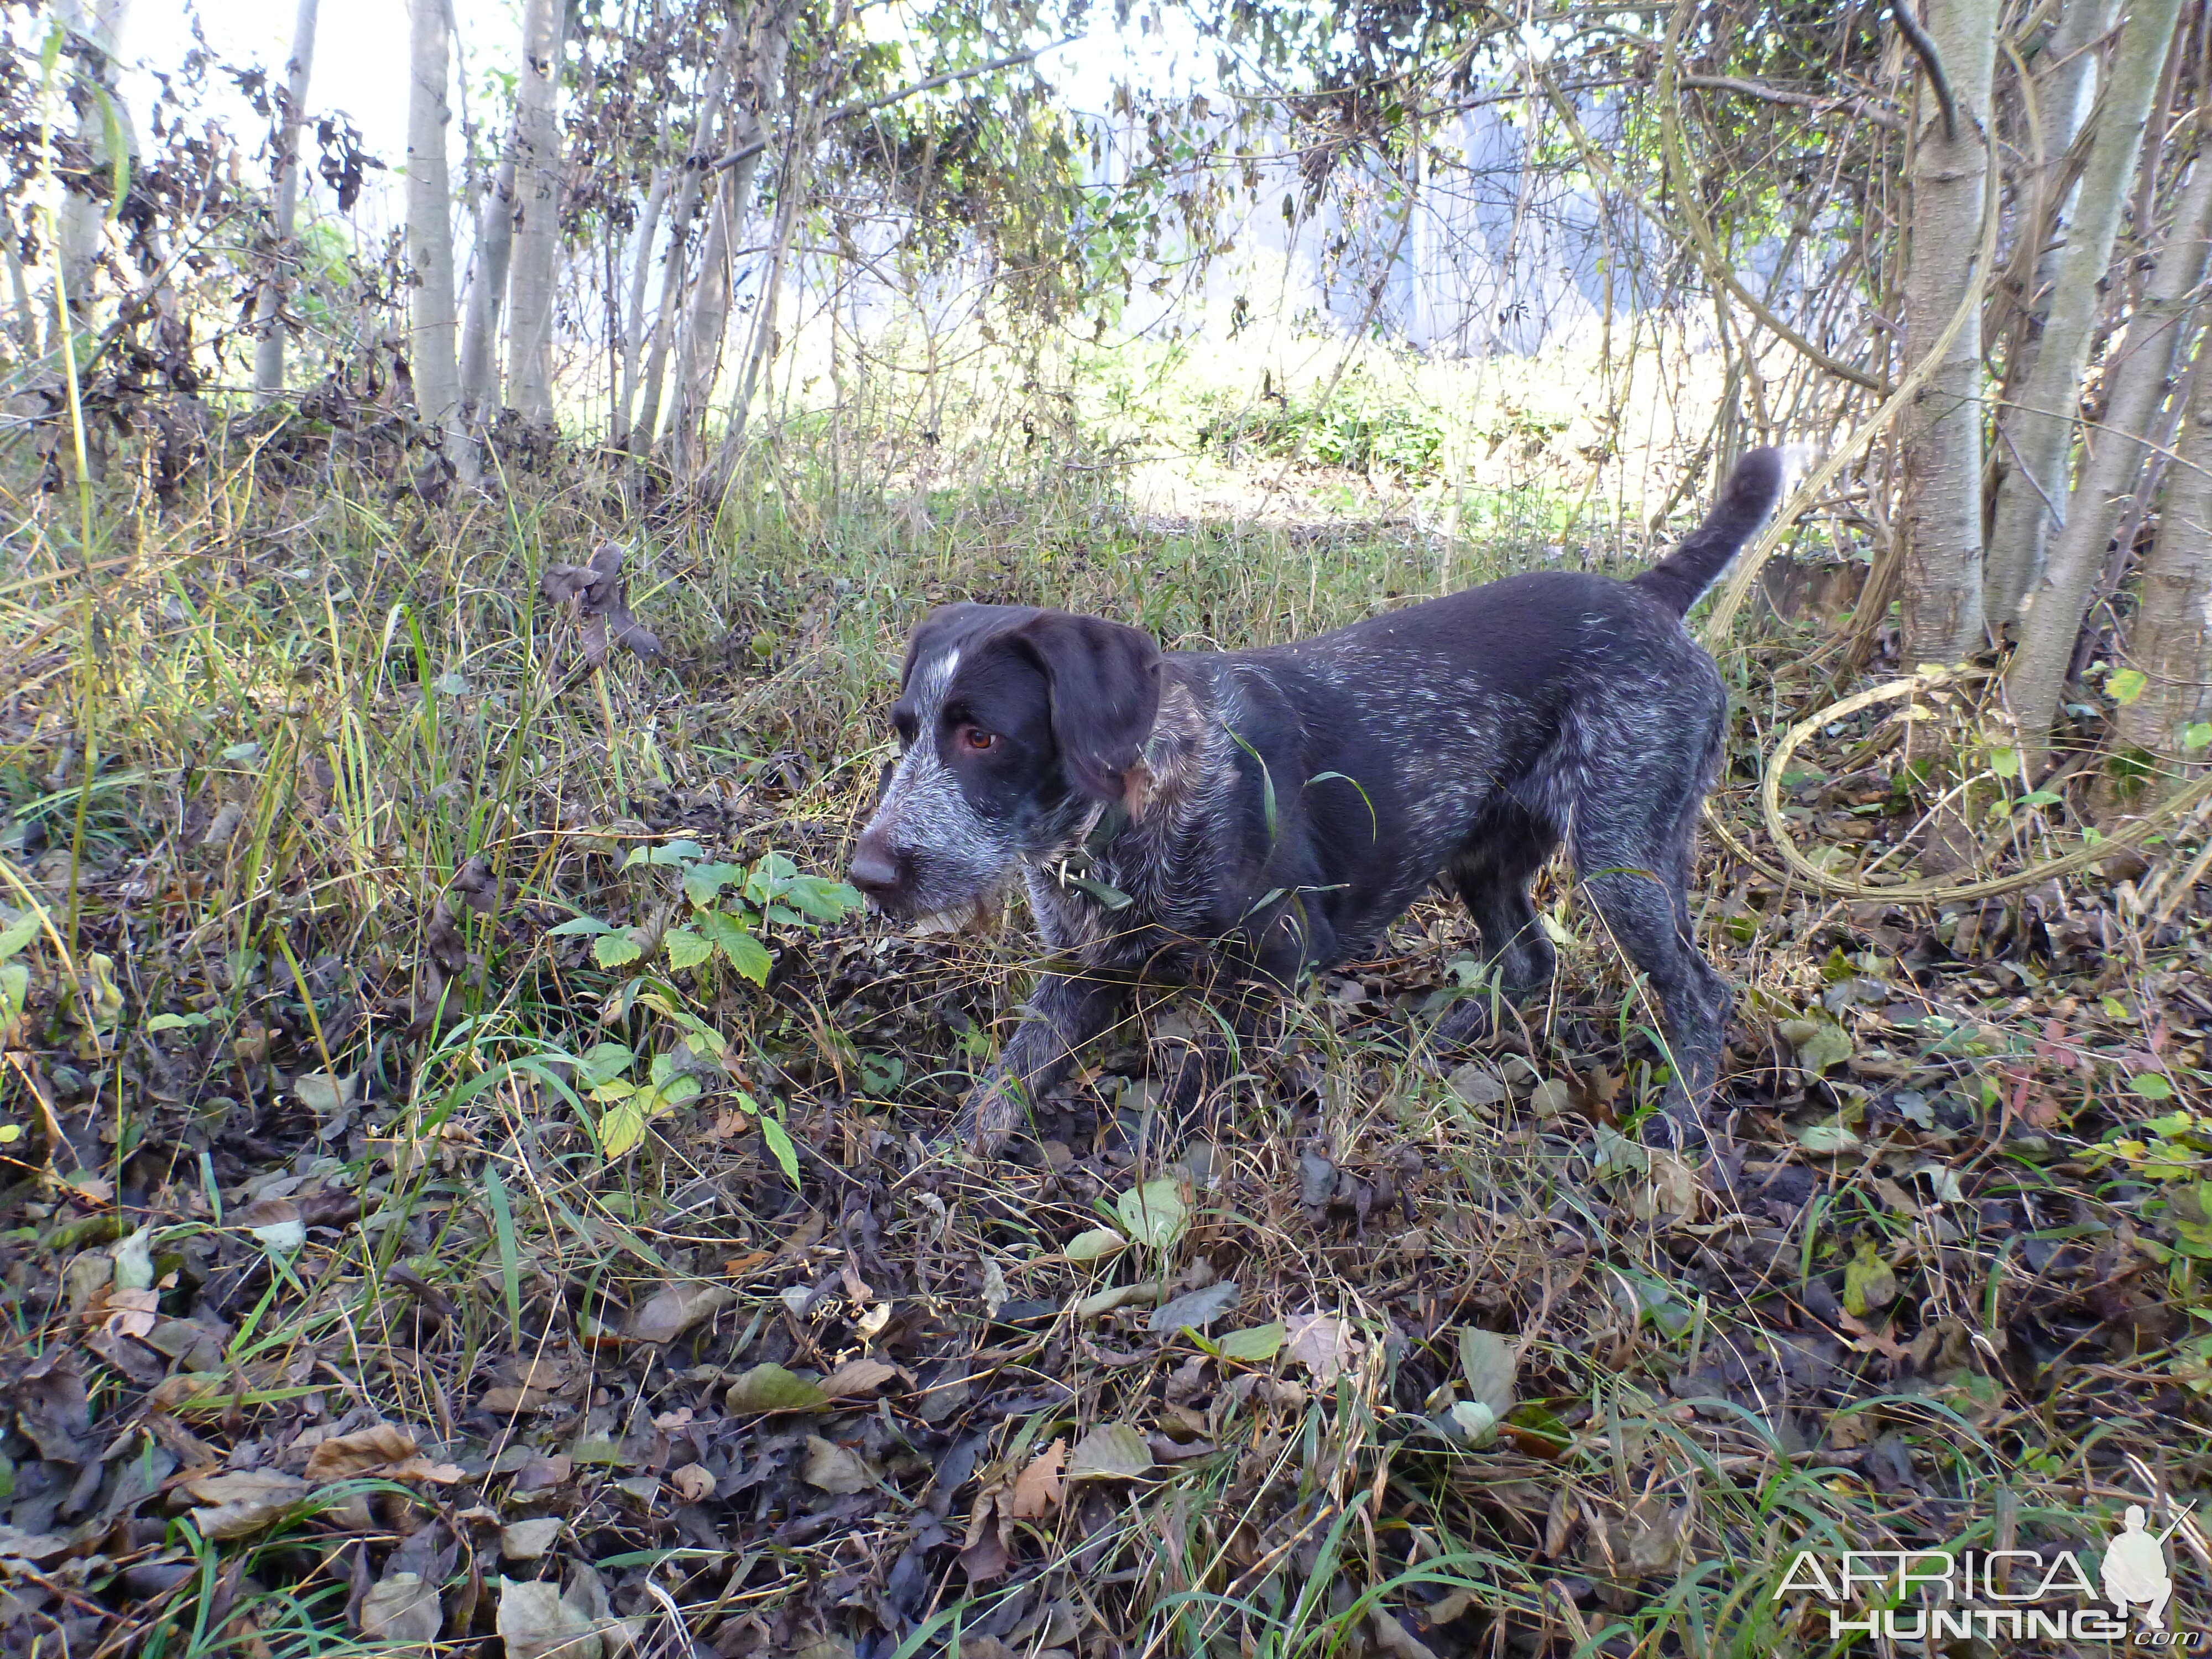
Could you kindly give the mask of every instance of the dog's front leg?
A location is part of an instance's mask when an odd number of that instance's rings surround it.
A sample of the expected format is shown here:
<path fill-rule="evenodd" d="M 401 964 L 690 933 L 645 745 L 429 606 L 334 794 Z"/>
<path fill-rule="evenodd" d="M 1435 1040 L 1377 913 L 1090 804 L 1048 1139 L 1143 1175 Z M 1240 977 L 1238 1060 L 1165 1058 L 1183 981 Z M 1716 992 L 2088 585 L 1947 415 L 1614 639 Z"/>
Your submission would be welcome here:
<path fill-rule="evenodd" d="M 1107 1030 L 1127 996 L 1127 984 L 1117 978 L 1078 972 L 1042 972 L 1020 1024 L 998 1061 L 968 1095 L 954 1122 L 955 1142 L 984 1157 L 992 1154 L 1022 1123 L 1030 1107 L 1067 1074 L 1077 1050 Z"/>

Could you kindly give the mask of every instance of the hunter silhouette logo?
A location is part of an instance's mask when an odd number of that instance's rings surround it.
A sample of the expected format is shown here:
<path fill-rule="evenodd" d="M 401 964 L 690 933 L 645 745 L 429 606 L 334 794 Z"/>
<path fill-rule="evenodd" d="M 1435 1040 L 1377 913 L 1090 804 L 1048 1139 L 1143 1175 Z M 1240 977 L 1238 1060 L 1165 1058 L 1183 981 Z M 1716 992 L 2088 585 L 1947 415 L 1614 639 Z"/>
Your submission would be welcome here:
<path fill-rule="evenodd" d="M 2126 1620 L 2131 1605 L 2142 1604 L 2141 1618 L 2150 1630 L 2164 1629 L 2163 1615 L 2174 1590 L 2163 1546 L 2184 1518 L 2179 1516 L 2162 1533 L 2154 1535 L 2146 1529 L 2146 1511 L 2139 1505 L 2130 1505 L 2124 1512 L 2124 1530 L 2112 1539 L 2102 1558 L 2100 1577 L 2105 1599 L 2112 1603 L 2119 1620 Z"/>
<path fill-rule="evenodd" d="M 1800 1550 L 1784 1573 L 1773 1599 L 1805 1594 L 1826 1605 L 1829 1638 L 1908 1641 L 1978 1637 L 1986 1641 L 2052 1639 L 2106 1643 L 2192 1652 L 2212 1648 L 2212 1632 L 2171 1632 L 2166 1619 L 2175 1589 L 2165 1545 L 2190 1514 L 2187 1507 L 2161 1532 L 2149 1531 L 2145 1507 L 2131 1504 L 2099 1557 L 2094 1550 L 2006 1548 L 1984 1550 L 1845 1551 L 1837 1557 Z"/>

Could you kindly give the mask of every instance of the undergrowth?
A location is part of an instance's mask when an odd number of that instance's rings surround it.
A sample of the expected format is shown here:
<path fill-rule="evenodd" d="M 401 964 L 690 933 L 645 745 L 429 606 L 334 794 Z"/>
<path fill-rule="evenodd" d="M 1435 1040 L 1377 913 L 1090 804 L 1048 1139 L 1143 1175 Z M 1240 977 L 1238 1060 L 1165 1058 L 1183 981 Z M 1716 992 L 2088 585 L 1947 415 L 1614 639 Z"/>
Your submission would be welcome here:
<path fill-rule="evenodd" d="M 1164 997 L 1107 1041 L 1017 1159 L 981 1168 L 931 1149 L 930 1134 L 1015 1017 L 1027 948 L 1018 915 L 988 939 L 895 935 L 854 914 L 839 867 L 889 748 L 883 712 L 907 629 L 943 599 L 1019 600 L 1116 615 L 1188 649 L 1285 641 L 1545 558 L 1631 562 L 1641 547 L 1565 554 L 1552 524 L 1481 542 L 1383 521 L 1162 520 L 1095 471 L 1039 457 L 902 489 L 869 485 L 803 431 L 770 434 L 719 501 L 635 506 L 624 477 L 571 457 L 481 497 L 430 507 L 328 453 L 288 477 L 217 432 L 186 497 L 161 507 L 111 479 L 86 545 L 75 512 L 20 496 L 0 585 L 0 775 L 8 1398 L 0 1626 L 32 1651 L 301 1654 L 503 1638 L 510 1659 L 597 1650 L 1000 1655 L 1828 1651 L 1826 1607 L 1774 1593 L 1797 1550 L 2100 1547 L 2124 1501 L 2176 1516 L 2204 1485 L 2206 1150 L 2197 902 L 2154 904 L 2156 877 L 1927 914 L 1828 903 L 1715 856 L 1699 874 L 1701 936 L 1741 990 L 1721 1150 L 1693 1167 L 1620 1133 L 1658 1086 L 1651 1008 L 1559 871 L 1540 894 L 1565 964 L 1557 989 L 1475 1053 L 1440 1053 L 1425 1034 L 1443 1003 L 1483 990 L 1463 919 L 1425 903 L 1375 962 L 1324 976 L 1193 1124 L 1163 1142 L 1152 1108 L 1206 1014 Z M 1808 833 L 1846 845 L 1918 811 L 1864 716 L 1790 786 Z M 1754 776 L 1761 734 L 1844 675 L 1827 646 L 1749 634 L 1726 665 L 1744 708 L 1732 785 Z M 543 584 L 611 539 L 651 654 L 605 653 Z M 1429 466 L 1424 428 L 1352 427 L 1341 465 Z M 1279 449 L 1287 426 L 1221 434 Z"/>

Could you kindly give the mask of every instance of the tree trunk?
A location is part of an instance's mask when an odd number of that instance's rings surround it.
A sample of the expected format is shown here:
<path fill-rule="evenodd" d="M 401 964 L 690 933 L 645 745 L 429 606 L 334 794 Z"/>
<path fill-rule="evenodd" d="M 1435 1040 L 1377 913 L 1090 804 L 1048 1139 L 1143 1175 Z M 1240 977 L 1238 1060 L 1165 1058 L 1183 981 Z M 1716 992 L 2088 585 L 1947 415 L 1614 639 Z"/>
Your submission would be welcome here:
<path fill-rule="evenodd" d="M 514 139 L 511 134 L 493 181 L 480 206 L 475 249 L 475 270 L 470 284 L 460 351 L 459 380 L 464 421 L 473 427 L 484 425 L 503 402 L 496 347 L 507 283 L 514 214 L 516 166 Z"/>
<path fill-rule="evenodd" d="M 449 112 L 446 97 L 450 70 L 447 0 L 413 0 L 410 8 L 410 70 L 407 167 L 407 240 L 416 281 L 411 308 L 410 352 L 418 416 L 423 422 L 458 437 L 460 397 L 455 349 L 457 328 L 451 210 L 446 139 Z"/>
<path fill-rule="evenodd" d="M 2089 442 L 2045 570 L 2029 595 L 2021 642 L 2006 669 L 2006 690 L 2026 753 L 2038 762 L 2045 752 L 2087 597 L 2104 559 L 2116 522 L 2150 454 L 2148 440 L 2169 388 L 2179 347 L 2191 334 L 2191 319 L 2203 301 L 2197 291 L 2212 234 L 2212 149 L 2201 150 L 2173 214 L 2172 226 L 2142 298 L 2104 365 L 2105 410 Z"/>
<path fill-rule="evenodd" d="M 609 440 L 617 451 L 629 448 L 631 416 L 635 405 L 643 340 L 645 294 L 649 282 L 650 265 L 670 188 L 670 171 L 665 167 L 656 170 L 637 235 L 623 323 L 620 374 Z"/>
<path fill-rule="evenodd" d="M 1903 505 L 1905 661 L 1952 663 L 1978 649 L 1982 642 L 1981 588 L 1984 380 L 1978 307 L 1974 306 L 1939 364 L 1906 410 L 1899 443 L 1905 458 Z M 1948 123 L 1933 80 L 1923 67 L 1916 107 L 1908 254 L 1903 282 L 1906 365 L 1915 368 L 1964 305 L 1970 305 L 1985 276 L 1975 257 L 1983 226 L 1987 165 L 1984 136 L 1990 112 L 1997 14 L 1996 0 L 1926 0 L 1923 16 L 1953 98 L 1953 118 Z"/>
<path fill-rule="evenodd" d="M 523 54 L 517 81 L 514 219 L 508 294 L 508 401 L 528 424 L 552 423 L 551 350 L 561 185 L 560 137 L 556 116 L 563 51 L 562 8 L 557 0 L 526 0 L 523 15 Z"/>
<path fill-rule="evenodd" d="M 2063 0 L 2063 10 L 2039 60 L 2052 63 L 2023 89 L 2023 104 L 2031 94 L 2036 113 L 2034 163 L 2022 169 L 2020 214 L 2010 275 L 2019 302 L 2005 362 L 2007 395 L 2024 385 L 2033 364 L 2063 245 L 2063 231 L 2070 222 L 2079 194 L 2078 178 L 2069 187 L 2068 165 L 2073 143 L 2094 106 L 2098 54 L 2092 48 L 2106 27 L 2111 0 Z"/>
<path fill-rule="evenodd" d="M 319 0 L 298 0 L 283 100 L 277 129 L 273 269 L 263 281 L 256 298 L 255 402 L 264 405 L 282 394 L 284 384 L 285 333 L 280 317 L 296 253 L 294 243 L 300 177 L 300 137 L 313 64 Z"/>
<path fill-rule="evenodd" d="M 761 158 L 758 152 L 717 175 L 707 240 L 681 346 L 678 379 L 665 440 L 678 471 L 692 471 L 703 459 L 704 424 L 721 357 L 731 299 L 730 249 L 750 204 Z M 763 114 L 778 101 L 794 9 L 793 0 L 780 0 L 752 12 L 741 43 L 729 32 L 724 39 L 736 48 L 731 68 L 733 92 L 719 154 L 751 146 L 764 134 Z"/>
<path fill-rule="evenodd" d="M 2042 567 L 2051 527 L 2062 520 L 2075 414 L 2102 289 L 2120 219 L 2142 150 L 2144 125 L 2160 81 L 2179 8 L 2179 0 L 2133 0 L 2102 103 L 2033 368 L 2013 403 L 2000 413 L 2002 451 L 2008 465 L 1998 485 L 1984 586 L 1984 611 L 1992 625 L 2013 622 Z"/>
<path fill-rule="evenodd" d="M 711 100 L 702 97 L 700 124 L 693 154 L 684 161 L 670 216 L 671 227 L 650 349 L 647 356 L 641 402 L 631 433 L 632 452 L 641 456 L 652 447 L 659 416 L 668 359 L 673 345 L 687 261 L 690 234 L 704 181 L 711 177 L 712 155 L 708 148 L 717 127 L 714 119 L 726 77 L 719 60 L 708 84 Z"/>
<path fill-rule="evenodd" d="M 683 342 L 668 428 L 669 445 L 677 471 L 689 474 L 699 464 L 708 404 L 719 368 L 731 297 L 731 234 L 748 195 L 740 196 L 738 172 L 747 173 L 744 184 L 750 186 L 750 163 L 715 174 L 708 210 L 708 222 Z M 743 112 L 725 128 L 725 148 L 732 148 L 755 130 Z"/>
<path fill-rule="evenodd" d="M 78 75 L 70 80 L 70 98 L 76 110 L 76 136 L 92 171 L 111 180 L 116 159 L 108 139 L 111 112 L 128 158 L 135 161 L 136 147 L 118 83 L 118 51 L 128 10 L 128 0 L 101 0 L 88 11 L 75 6 L 62 11 L 60 21 L 88 50 Z M 106 222 L 117 204 L 86 191 L 71 191 L 64 196 L 59 216 L 59 267 L 62 285 L 76 331 L 82 332 L 91 325 L 94 272 Z"/>
<path fill-rule="evenodd" d="M 2160 769 L 2172 769 L 2191 758 L 2185 728 L 2204 719 L 2209 702 L 2207 670 L 2212 670 L 2212 376 L 2198 374 L 2175 450 L 2180 465 L 2171 469 L 2154 544 L 2142 569 L 2140 606 L 2128 640 L 2129 665 L 2143 672 L 2148 683 L 2136 702 L 2118 706 L 2114 724 L 2123 754 L 2146 757 Z M 2193 757 L 2201 764 L 2206 746 L 2199 742 Z M 2198 162 L 2201 169 L 2212 170 L 2212 157 Z"/>
<path fill-rule="evenodd" d="M 796 134 L 782 168 L 775 236 L 770 264 L 756 308 L 752 332 L 716 464 L 718 474 L 727 478 L 737 465 L 756 385 L 762 368 L 775 349 L 776 315 L 790 248 L 804 195 L 817 131 L 810 119 L 802 116 L 803 134 Z"/>

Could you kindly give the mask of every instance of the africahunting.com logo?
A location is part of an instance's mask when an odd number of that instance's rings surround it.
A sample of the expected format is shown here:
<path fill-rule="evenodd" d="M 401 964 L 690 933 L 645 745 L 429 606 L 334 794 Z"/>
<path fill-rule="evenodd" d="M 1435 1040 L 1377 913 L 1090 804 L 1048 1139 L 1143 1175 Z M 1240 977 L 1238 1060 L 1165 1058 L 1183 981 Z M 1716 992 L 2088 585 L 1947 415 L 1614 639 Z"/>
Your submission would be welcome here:
<path fill-rule="evenodd" d="M 1909 1642 L 1946 1639 L 2094 1641 L 2179 1651 L 2212 1651 L 2212 1630 L 2177 1631 L 2168 1626 L 2174 1587 L 2165 1546 L 2189 1510 L 2160 1532 L 2149 1531 L 2143 1507 L 2130 1504 L 2101 1555 L 2085 1565 L 2087 1551 L 2013 1549 L 1988 1550 L 1850 1551 L 1837 1555 L 1802 1549 L 1791 1561 L 1772 1599 L 1807 1595 L 1826 1605 L 1829 1639 L 1883 1638 Z"/>

